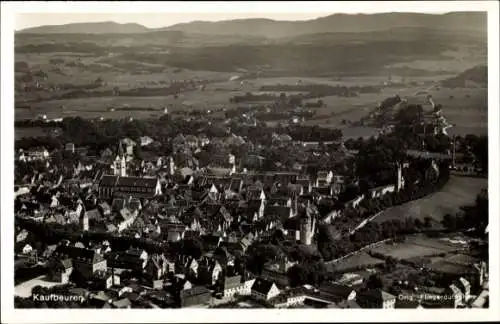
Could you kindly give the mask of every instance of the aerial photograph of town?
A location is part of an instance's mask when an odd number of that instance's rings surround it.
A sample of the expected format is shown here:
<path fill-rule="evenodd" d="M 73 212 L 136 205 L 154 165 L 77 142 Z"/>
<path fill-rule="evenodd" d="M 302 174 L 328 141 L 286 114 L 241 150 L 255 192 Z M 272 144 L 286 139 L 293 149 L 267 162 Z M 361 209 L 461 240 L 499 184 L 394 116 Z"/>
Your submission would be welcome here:
<path fill-rule="evenodd" d="M 260 309 L 382 309 L 489 308 L 488 131 L 488 47 L 486 11 L 450 11 L 441 13 L 389 12 L 358 14 L 323 12 L 300 18 L 257 16 L 209 19 L 202 15 L 169 24 L 171 13 L 141 14 L 143 20 L 89 14 L 87 20 L 60 13 L 17 14 L 14 41 L 14 133 L 14 295 L 1 297 L 13 299 L 15 308 L 145 309 L 157 308 Z"/>

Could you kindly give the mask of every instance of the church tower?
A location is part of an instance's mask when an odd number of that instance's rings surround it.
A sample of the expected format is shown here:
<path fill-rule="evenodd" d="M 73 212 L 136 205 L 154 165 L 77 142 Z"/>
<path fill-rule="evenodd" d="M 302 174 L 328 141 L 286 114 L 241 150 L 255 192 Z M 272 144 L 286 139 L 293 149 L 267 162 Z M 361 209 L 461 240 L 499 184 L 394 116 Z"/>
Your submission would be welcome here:
<path fill-rule="evenodd" d="M 311 209 L 309 200 L 305 209 L 305 213 L 301 216 L 300 221 L 300 240 L 301 244 L 307 245 L 311 245 L 312 241 L 315 231 L 316 223 L 316 219 Z"/>
<path fill-rule="evenodd" d="M 80 201 L 78 204 L 77 211 L 80 215 L 79 216 L 79 225 L 81 230 L 84 231 L 88 231 L 89 229 L 89 218 L 84 206 L 82 202 Z"/>
<path fill-rule="evenodd" d="M 126 176 L 126 159 L 121 142 L 119 142 L 118 149 L 118 153 L 115 159 L 114 164 L 114 175 L 122 176 Z"/>
<path fill-rule="evenodd" d="M 176 169 L 174 159 L 170 156 L 168 159 L 169 167 L 168 165 L 169 175 L 172 176 L 175 174 L 175 167 Z"/>
<path fill-rule="evenodd" d="M 402 189 L 403 185 L 402 168 L 401 163 L 398 162 L 397 165 L 397 187 L 396 189 L 398 193 L 401 189 Z"/>

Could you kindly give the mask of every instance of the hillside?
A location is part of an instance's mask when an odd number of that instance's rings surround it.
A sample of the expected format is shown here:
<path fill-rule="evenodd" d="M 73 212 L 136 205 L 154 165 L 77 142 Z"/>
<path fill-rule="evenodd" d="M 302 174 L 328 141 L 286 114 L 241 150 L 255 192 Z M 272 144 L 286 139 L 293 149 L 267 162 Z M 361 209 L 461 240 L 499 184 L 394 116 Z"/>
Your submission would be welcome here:
<path fill-rule="evenodd" d="M 125 34 L 144 33 L 150 31 L 147 27 L 134 23 L 130 23 L 122 24 L 114 22 L 99 22 L 95 23 L 75 23 L 60 25 L 48 25 L 24 29 L 16 33 L 29 34 Z"/>
<path fill-rule="evenodd" d="M 477 195 L 484 188 L 488 188 L 488 180 L 481 178 L 460 177 L 452 176 L 447 184 L 439 191 L 421 199 L 409 202 L 399 206 L 389 208 L 380 214 L 375 220 L 378 223 L 394 219 L 401 219 L 409 217 L 418 218 L 422 220 L 426 217 L 430 217 L 438 222 L 442 220 L 443 216 L 448 213 L 453 215 L 460 211 L 460 207 L 474 204 Z"/>
<path fill-rule="evenodd" d="M 306 21 L 279 21 L 268 19 L 244 19 L 220 21 L 216 22 L 198 21 L 173 25 L 168 27 L 153 29 L 137 24 L 120 24 L 112 22 L 90 23 L 78 23 L 62 25 L 43 26 L 21 30 L 17 33 L 44 34 L 99 34 L 112 33 L 127 34 L 164 31 L 181 31 L 187 33 L 191 33 L 207 35 L 229 35 L 263 37 L 271 39 L 321 33 L 357 33 L 390 30 L 396 28 L 424 28 L 448 31 L 461 32 L 486 33 L 486 13 L 480 12 L 458 12 L 440 15 L 428 14 L 404 13 L 358 14 L 354 15 L 346 14 L 337 14 Z"/>
<path fill-rule="evenodd" d="M 481 65 L 483 66 L 477 66 L 473 68 L 467 70 L 454 77 L 444 80 L 440 83 L 443 87 L 452 88 L 466 88 L 472 86 L 486 86 L 488 82 L 488 73 L 487 66 Z"/>
<path fill-rule="evenodd" d="M 478 12 L 462 12 L 439 15 L 408 13 L 358 14 L 356 15 L 338 14 L 307 21 L 278 21 L 267 19 L 246 19 L 211 22 L 199 21 L 175 25 L 162 29 L 182 31 L 188 33 L 195 33 L 225 35 L 244 35 L 261 36 L 271 38 L 278 38 L 320 33 L 331 33 L 350 32 L 355 33 L 387 30 L 400 27 L 421 28 L 456 31 L 485 32 L 487 28 L 486 23 L 486 13 Z"/>

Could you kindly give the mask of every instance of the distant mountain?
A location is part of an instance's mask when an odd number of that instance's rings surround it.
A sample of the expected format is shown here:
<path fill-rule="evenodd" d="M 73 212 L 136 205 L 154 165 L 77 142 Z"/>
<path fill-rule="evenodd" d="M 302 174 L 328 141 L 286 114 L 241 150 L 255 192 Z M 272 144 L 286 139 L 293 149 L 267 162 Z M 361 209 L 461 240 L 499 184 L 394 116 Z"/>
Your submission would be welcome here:
<path fill-rule="evenodd" d="M 457 12 L 439 15 L 410 13 L 353 14 L 336 14 L 308 21 L 278 21 L 267 19 L 244 19 L 213 22 L 198 21 L 187 23 L 179 24 L 164 28 L 161 30 L 175 30 L 187 33 L 193 33 L 215 35 L 241 35 L 274 38 L 291 37 L 310 34 L 329 33 L 354 33 L 380 31 L 404 27 L 434 29 L 452 31 L 487 32 L 486 12 Z"/>
<path fill-rule="evenodd" d="M 62 25 L 49 25 L 29 28 L 18 31 L 18 33 L 31 34 L 128 34 L 145 33 L 149 31 L 147 27 L 134 23 L 128 23 L 122 24 L 114 22 L 99 22 L 95 23 L 74 23 Z"/>
<path fill-rule="evenodd" d="M 486 33 L 486 12 L 456 12 L 445 14 L 396 13 L 366 14 L 337 14 L 306 21 L 279 21 L 268 19 L 244 19 L 220 21 L 216 22 L 198 21 L 173 25 L 168 27 L 153 29 L 134 23 L 122 24 L 112 22 L 92 23 L 79 23 L 63 25 L 43 26 L 25 29 L 17 32 L 21 33 L 44 34 L 80 33 L 87 34 L 98 34 L 115 33 L 126 34 L 165 31 L 179 31 L 190 34 L 213 35 L 230 35 L 235 36 L 277 38 L 294 37 L 303 35 L 327 33 L 353 33 L 383 31 L 398 28 L 421 28 L 463 32 Z"/>
<path fill-rule="evenodd" d="M 467 70 L 461 73 L 454 77 L 441 81 L 441 86 L 449 88 L 467 88 L 471 86 L 486 86 L 488 82 L 488 71 L 487 66 L 481 65 L 482 66 L 477 66 Z"/>

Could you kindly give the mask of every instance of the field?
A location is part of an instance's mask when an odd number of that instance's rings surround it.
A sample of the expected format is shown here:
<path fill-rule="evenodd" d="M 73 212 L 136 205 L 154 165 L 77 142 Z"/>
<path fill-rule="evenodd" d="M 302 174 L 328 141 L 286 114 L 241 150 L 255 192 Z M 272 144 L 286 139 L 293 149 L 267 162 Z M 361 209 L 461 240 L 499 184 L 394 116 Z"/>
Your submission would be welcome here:
<path fill-rule="evenodd" d="M 15 130 L 15 139 L 21 139 L 27 137 L 32 137 L 43 136 L 47 135 L 47 129 L 40 127 L 16 127 Z"/>
<path fill-rule="evenodd" d="M 123 117 L 144 118 L 161 115 L 164 107 L 171 104 L 171 110 L 231 108 L 230 97 L 259 92 L 262 86 L 271 85 L 320 84 L 334 86 L 382 86 L 381 93 L 363 93 L 356 97 L 325 96 L 310 101 L 322 100 L 327 107 L 317 108 L 315 117 L 305 122 L 309 125 L 342 128 L 346 138 L 368 137 L 377 134 L 377 129 L 366 127 L 347 128 L 342 121 L 356 121 L 365 116 L 381 101 L 397 94 L 408 99 L 409 103 L 421 103 L 427 111 L 432 109 L 426 101 L 426 91 L 434 97 L 434 102 L 444 105 L 444 114 L 456 127 L 449 129 L 449 134 L 487 134 L 487 92 L 485 88 L 456 89 L 432 88 L 436 83 L 454 76 L 469 68 L 486 62 L 485 49 L 482 38 L 472 41 L 462 37 L 452 38 L 439 34 L 409 51 L 405 40 L 415 35 L 402 30 L 402 34 L 375 33 L 376 38 L 385 40 L 383 46 L 368 35 L 358 35 L 364 40 L 360 43 L 348 45 L 343 36 L 332 44 L 323 46 L 330 36 L 321 34 L 311 45 L 302 45 L 303 40 L 267 45 L 263 41 L 227 36 L 217 40 L 218 47 L 203 46 L 207 40 L 194 35 L 185 35 L 179 44 L 176 35 L 151 34 L 154 39 L 145 40 L 141 35 L 107 36 L 76 35 L 69 38 L 59 35 L 33 36 L 16 34 L 16 86 L 21 89 L 30 73 L 37 76 L 44 90 L 16 91 L 16 100 L 43 98 L 40 102 L 31 104 L 32 110 L 19 107 L 15 110 L 15 120 L 31 118 L 44 114 L 49 118 L 70 116 L 114 118 Z M 110 93 L 118 87 L 118 92 L 144 88 L 165 88 L 175 81 L 207 81 L 206 89 L 181 92 L 176 99 L 172 94 L 136 97 L 113 95 L 109 96 L 53 100 L 54 92 L 68 90 L 48 90 L 53 86 L 87 86 L 98 80 L 104 81 L 97 90 Z M 132 111 L 111 111 L 111 107 L 138 107 Z M 390 78 L 394 84 L 383 86 Z M 254 45 L 234 46 L 241 43 Z M 60 110 L 62 104 L 66 111 Z"/>
<path fill-rule="evenodd" d="M 338 262 L 333 264 L 336 271 L 349 271 L 356 268 L 361 267 L 369 268 L 380 264 L 384 264 L 385 262 L 384 260 L 372 257 L 366 252 L 362 252 L 349 257 L 344 259 Z"/>
<path fill-rule="evenodd" d="M 428 256 L 434 256 L 443 253 L 448 253 L 463 249 L 464 245 L 458 243 L 454 244 L 448 241 L 442 239 L 425 237 L 426 236 L 408 236 L 404 243 L 384 244 L 378 246 L 370 250 L 373 252 L 381 254 L 387 257 L 390 256 L 397 259 L 409 259 Z"/>
<path fill-rule="evenodd" d="M 412 201 L 402 205 L 390 208 L 381 213 L 374 221 L 381 223 L 388 220 L 397 219 L 401 220 L 410 217 L 417 218 L 422 220 L 426 217 L 430 217 L 439 223 L 446 213 L 454 214 L 459 211 L 461 206 L 474 204 L 477 195 L 481 189 L 488 187 L 488 180 L 483 178 L 461 177 L 451 176 L 449 182 L 445 185 L 441 191 L 437 192 L 418 200 Z"/>

